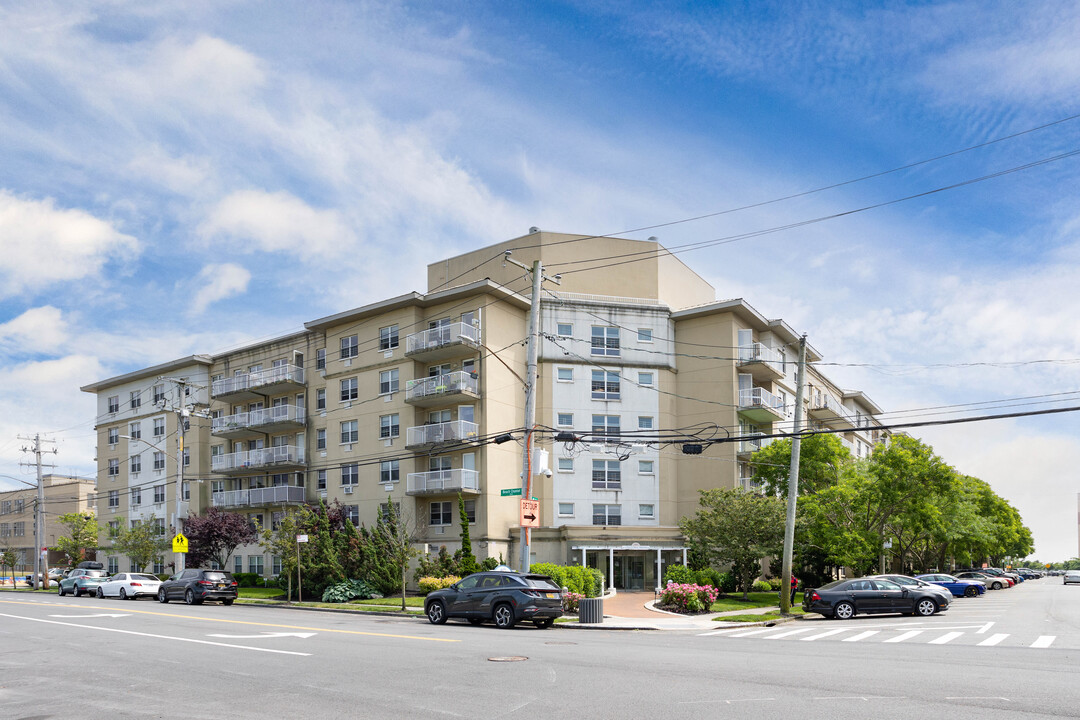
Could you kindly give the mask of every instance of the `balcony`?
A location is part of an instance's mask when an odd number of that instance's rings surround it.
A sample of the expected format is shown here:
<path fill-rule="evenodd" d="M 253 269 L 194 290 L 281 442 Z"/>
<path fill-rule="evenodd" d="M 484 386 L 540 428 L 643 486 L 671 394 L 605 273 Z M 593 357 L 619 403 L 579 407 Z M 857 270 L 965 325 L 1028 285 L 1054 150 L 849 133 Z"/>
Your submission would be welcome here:
<path fill-rule="evenodd" d="M 857 424 L 857 419 L 851 414 L 849 410 L 843 407 L 842 403 L 831 396 L 824 394 L 815 394 L 811 399 L 808 413 L 810 417 L 820 421 L 831 429 L 854 429 Z"/>
<path fill-rule="evenodd" d="M 274 486 L 276 487 L 256 488 L 245 490 L 224 491 L 212 493 L 211 502 L 214 507 L 259 507 L 271 505 L 291 504 L 292 505 L 305 503 L 306 496 L 305 488 L 292 486 Z"/>
<path fill-rule="evenodd" d="M 303 447 L 286 445 L 237 452 L 211 457 L 211 471 L 216 473 L 241 474 L 264 468 L 273 468 L 282 470 L 301 469 L 306 466 Z"/>
<path fill-rule="evenodd" d="M 250 411 L 212 419 L 211 432 L 215 436 L 231 438 L 238 438 L 255 436 L 263 433 L 302 429 L 305 424 L 306 412 L 304 407 L 291 405 L 281 405 Z"/>
<path fill-rule="evenodd" d="M 772 443 L 775 438 L 769 437 L 762 437 L 766 433 L 753 433 L 751 436 L 738 442 L 736 451 L 738 456 L 747 456 L 752 454 Z"/>
<path fill-rule="evenodd" d="M 478 435 L 478 424 L 461 420 L 430 424 L 407 428 L 405 448 L 410 449 L 427 448 L 443 444 L 465 442 L 475 439 Z"/>
<path fill-rule="evenodd" d="M 474 355 L 480 340 L 480 329 L 472 324 L 459 322 L 444 325 L 421 332 L 407 335 L 405 356 L 425 362 L 435 362 L 453 358 Z"/>
<path fill-rule="evenodd" d="M 780 399 L 763 388 L 754 387 L 747 389 L 741 389 L 739 393 L 738 412 L 753 421 L 769 423 L 785 419 L 786 408 Z"/>
<path fill-rule="evenodd" d="M 305 372 L 303 368 L 295 365 L 283 365 L 237 375 L 214 381 L 211 385 L 211 394 L 213 398 L 230 397 L 256 397 L 274 393 L 302 389 L 305 385 Z"/>
<path fill-rule="evenodd" d="M 407 381 L 405 402 L 418 407 L 430 407 L 477 399 L 479 395 L 479 383 L 476 374 L 462 371 L 457 371 L 439 375 Z"/>
<path fill-rule="evenodd" d="M 456 493 L 460 492 L 474 494 L 479 494 L 479 471 L 461 468 L 457 469 L 441 470 L 407 474 L 406 495 L 435 495 Z"/>
<path fill-rule="evenodd" d="M 737 366 L 740 371 L 751 374 L 755 380 L 766 382 L 778 380 L 784 377 L 783 360 L 780 351 L 759 343 L 754 343 L 738 347 L 738 361 Z"/>

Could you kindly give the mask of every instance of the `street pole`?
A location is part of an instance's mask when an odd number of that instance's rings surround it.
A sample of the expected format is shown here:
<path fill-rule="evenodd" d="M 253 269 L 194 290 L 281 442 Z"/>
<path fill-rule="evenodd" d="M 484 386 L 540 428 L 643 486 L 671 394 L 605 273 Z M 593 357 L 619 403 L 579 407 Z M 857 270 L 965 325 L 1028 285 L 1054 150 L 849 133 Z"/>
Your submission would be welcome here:
<path fill-rule="evenodd" d="M 531 499 L 532 459 L 533 433 L 536 420 L 536 396 L 538 350 L 540 331 L 541 286 L 543 279 L 543 271 L 542 262 L 538 259 L 532 264 L 532 292 L 530 310 L 529 336 L 527 352 L 524 449 L 522 467 L 522 501 Z M 531 560 L 529 528 L 521 526 L 521 572 L 526 573 L 530 570 Z"/>
<path fill-rule="evenodd" d="M 43 469 L 41 442 L 51 442 L 40 439 L 40 434 L 35 434 L 34 438 L 19 436 L 19 439 L 33 441 L 33 448 L 22 447 L 23 452 L 34 452 L 35 458 L 36 474 L 37 478 L 34 520 L 34 564 L 32 580 L 32 586 L 34 590 L 39 589 L 39 575 L 43 575 L 44 588 L 48 590 L 47 566 L 43 574 L 41 560 L 42 548 L 45 535 L 43 507 L 44 503 Z M 57 452 L 54 448 L 53 453 Z"/>
<path fill-rule="evenodd" d="M 178 421 L 178 442 L 177 469 L 177 481 L 175 491 L 175 535 L 181 534 L 181 523 L 180 519 L 183 490 L 184 463 L 185 427 L 186 420 L 183 405 L 177 413 Z M 174 572 L 180 572 L 186 568 L 186 554 L 182 552 L 174 553 Z M 182 392 L 184 383 L 178 383 Z M 181 398 L 184 396 L 181 391 Z"/>
<path fill-rule="evenodd" d="M 790 579 L 792 575 L 792 568 L 794 533 L 798 487 L 798 478 L 800 458 L 801 438 L 798 434 L 802 428 L 803 401 L 805 381 L 806 345 L 805 333 L 800 339 L 799 348 L 799 358 L 796 381 L 795 412 L 788 486 L 787 508 L 784 541 L 780 606 L 781 614 L 789 614 L 791 606 Z"/>

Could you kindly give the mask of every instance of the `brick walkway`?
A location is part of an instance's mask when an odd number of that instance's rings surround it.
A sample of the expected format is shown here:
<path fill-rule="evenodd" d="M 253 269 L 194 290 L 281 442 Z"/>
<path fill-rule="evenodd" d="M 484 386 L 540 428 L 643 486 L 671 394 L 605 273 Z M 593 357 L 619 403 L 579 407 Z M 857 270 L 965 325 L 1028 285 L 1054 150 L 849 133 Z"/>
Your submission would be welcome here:
<path fill-rule="evenodd" d="M 603 611 L 605 615 L 628 618 L 646 618 L 657 619 L 671 616 L 648 610 L 644 607 L 646 603 L 651 602 L 655 597 L 653 591 L 641 592 L 619 590 L 613 598 L 605 598 Z"/>

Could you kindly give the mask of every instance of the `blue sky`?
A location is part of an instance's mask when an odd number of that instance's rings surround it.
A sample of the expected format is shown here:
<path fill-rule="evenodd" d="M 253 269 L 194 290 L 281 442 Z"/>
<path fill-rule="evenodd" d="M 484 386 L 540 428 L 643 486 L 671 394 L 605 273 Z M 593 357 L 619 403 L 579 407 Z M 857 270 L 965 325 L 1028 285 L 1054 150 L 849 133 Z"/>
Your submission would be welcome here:
<path fill-rule="evenodd" d="M 48 430 L 59 443 L 58 470 L 92 473 L 94 407 L 78 386 L 149 364 L 292 331 L 313 318 L 424 286 L 424 265 L 432 259 L 514 237 L 532 227 L 600 235 L 715 213 L 871 175 L 1051 123 L 1078 113 L 1080 9 L 1070 4 L 990 2 L 911 3 L 231 2 L 116 2 L 8 4 L 0 8 L 0 385 L 0 474 L 24 477 L 17 435 Z M 843 385 L 862 389 L 890 412 L 1078 391 L 1080 347 L 1078 158 L 1068 158 L 950 191 L 682 255 L 724 298 L 737 297 L 807 333 Z M 983 478 L 1020 509 L 1036 538 L 1036 556 L 1050 561 L 1077 555 L 1078 420 L 1058 415 L 919 431 L 957 469 Z M 826 217 L 988 175 L 1080 148 L 1079 119 L 885 176 L 747 210 L 635 233 L 672 246 Z M 1075 394 L 1013 403 L 1012 411 L 1077 404 Z"/>

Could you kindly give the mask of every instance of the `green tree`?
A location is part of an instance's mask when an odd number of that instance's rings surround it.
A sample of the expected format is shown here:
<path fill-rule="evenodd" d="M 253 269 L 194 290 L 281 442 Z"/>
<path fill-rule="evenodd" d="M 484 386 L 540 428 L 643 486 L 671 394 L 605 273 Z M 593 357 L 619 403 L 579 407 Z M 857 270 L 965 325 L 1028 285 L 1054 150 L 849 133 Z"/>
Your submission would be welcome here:
<path fill-rule="evenodd" d="M 131 528 L 121 528 L 112 541 L 111 545 L 113 550 L 128 557 L 139 571 L 143 571 L 154 559 L 167 551 L 170 547 L 169 541 L 155 523 L 156 518 L 152 514 L 149 519 Z"/>
<path fill-rule="evenodd" d="M 460 557 L 457 558 L 460 571 L 463 576 L 479 571 L 479 566 L 473 553 L 471 543 L 469 522 L 465 507 L 465 500 L 460 492 L 458 498 L 459 518 L 461 526 L 461 543 Z"/>
<path fill-rule="evenodd" d="M 69 513 L 60 516 L 59 521 L 67 530 L 67 534 L 57 539 L 56 549 L 65 555 L 70 566 L 74 566 L 86 559 L 99 549 L 98 540 L 102 530 L 94 515 L 85 513 Z"/>
<path fill-rule="evenodd" d="M 782 551 L 786 512 L 786 503 L 780 497 L 743 492 L 739 489 L 715 489 L 701 490 L 700 508 L 693 518 L 684 518 L 679 522 L 682 532 L 694 549 L 702 553 L 709 564 L 720 565 L 730 563 L 738 588 L 742 590 L 745 599 L 752 583 L 759 575 L 761 559 Z"/>
<path fill-rule="evenodd" d="M 409 519 L 400 513 L 395 503 L 389 501 L 386 516 L 380 515 L 373 535 L 387 563 L 387 570 L 392 574 L 401 593 L 401 610 L 406 612 L 406 602 L 405 598 L 407 573 L 411 559 L 418 554 L 413 544 L 415 540 L 412 524 Z"/>
<path fill-rule="evenodd" d="M 298 544 L 295 537 L 301 533 L 296 518 L 296 513 L 286 512 L 276 528 L 265 527 L 259 529 L 259 541 L 262 548 L 266 551 L 279 558 L 281 563 L 281 574 L 285 577 L 287 601 L 291 602 L 292 596 L 292 579 L 296 575 L 298 546 L 303 544 Z"/>
<path fill-rule="evenodd" d="M 14 588 L 14 567 L 18 559 L 17 553 L 9 547 L 5 547 L 0 553 L 0 571 L 3 571 L 6 577 L 12 578 L 12 585 Z"/>

